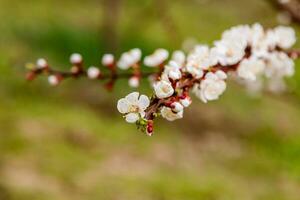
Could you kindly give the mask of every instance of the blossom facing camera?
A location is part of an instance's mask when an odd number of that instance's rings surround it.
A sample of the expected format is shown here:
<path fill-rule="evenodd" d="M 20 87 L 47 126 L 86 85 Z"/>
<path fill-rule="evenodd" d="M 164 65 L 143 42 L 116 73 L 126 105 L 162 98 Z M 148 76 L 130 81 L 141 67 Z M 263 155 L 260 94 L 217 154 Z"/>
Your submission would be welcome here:
<path fill-rule="evenodd" d="M 219 63 L 224 66 L 228 65 L 232 65 L 237 63 L 243 58 L 245 54 L 245 50 L 246 46 L 243 44 L 239 43 L 234 40 L 221 40 L 216 42 L 215 41 L 215 45 L 214 50 L 217 57 Z"/>
<path fill-rule="evenodd" d="M 223 94 L 226 89 L 226 84 L 224 80 L 226 79 L 227 75 L 222 71 L 218 71 L 215 73 L 210 72 L 205 75 L 204 80 L 202 80 L 200 84 L 194 86 L 194 92 L 198 98 L 199 97 L 204 103 L 206 103 L 209 101 L 216 100 L 220 97 L 219 96 Z"/>
<path fill-rule="evenodd" d="M 170 82 L 164 80 L 160 80 L 162 81 L 159 81 L 155 83 L 154 84 L 155 95 L 159 98 L 162 99 L 172 96 L 174 92 L 174 90 Z"/>
<path fill-rule="evenodd" d="M 150 105 L 150 101 L 148 97 L 144 95 L 139 95 L 139 93 L 138 92 L 134 92 L 132 93 L 131 93 L 124 98 L 120 99 L 117 104 L 117 108 L 120 113 L 124 114 L 125 118 L 125 120 L 129 123 L 134 123 L 138 121 L 139 119 L 144 117 L 145 115 L 145 111 L 148 107 Z"/>

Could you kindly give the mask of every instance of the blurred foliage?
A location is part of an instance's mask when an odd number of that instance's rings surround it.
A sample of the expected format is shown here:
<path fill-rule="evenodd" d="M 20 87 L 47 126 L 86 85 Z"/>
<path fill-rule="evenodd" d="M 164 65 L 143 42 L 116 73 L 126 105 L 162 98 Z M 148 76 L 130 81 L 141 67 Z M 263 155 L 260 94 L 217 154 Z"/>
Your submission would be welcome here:
<path fill-rule="evenodd" d="M 56 88 L 50 88 L 43 78 L 27 84 L 24 79 L 25 63 L 32 62 L 39 57 L 46 56 L 54 66 L 67 69 L 69 53 L 79 52 L 84 55 L 87 65 L 99 63 L 101 54 L 110 46 L 110 42 L 116 42 L 117 46 L 114 52 L 118 54 L 133 47 L 140 47 L 147 53 L 160 46 L 171 50 L 179 49 L 186 38 L 193 38 L 199 42 L 210 43 L 219 38 L 222 31 L 231 26 L 239 24 L 260 22 L 267 27 L 276 26 L 276 11 L 264 0 L 166 0 L 162 1 L 150 0 L 121 0 L 118 6 L 118 18 L 113 20 L 112 29 L 116 31 L 116 38 L 107 38 L 103 24 L 108 19 L 104 7 L 104 1 L 90 0 L 85 1 L 65 0 L 0 0 L 0 131 L 0 200 L 29 200 L 104 199 L 110 200 L 125 199 L 138 200 L 157 199 L 187 199 L 223 200 L 242 199 L 298 200 L 300 195 L 300 71 L 297 70 L 296 76 L 288 80 L 290 90 L 282 96 L 263 94 L 259 97 L 249 97 L 242 88 L 232 83 L 220 101 L 205 105 L 195 99 L 191 108 L 187 109 L 183 120 L 173 123 L 158 121 L 155 136 L 150 138 L 143 135 L 136 131 L 134 126 L 125 123 L 117 112 L 115 106 L 117 99 L 132 90 L 123 86 L 127 83 L 121 80 L 113 93 L 106 92 L 99 83 L 82 80 L 75 81 L 69 80 Z M 140 91 L 150 93 L 145 81 Z M 299 25 L 293 25 L 299 36 L 300 30 Z"/>

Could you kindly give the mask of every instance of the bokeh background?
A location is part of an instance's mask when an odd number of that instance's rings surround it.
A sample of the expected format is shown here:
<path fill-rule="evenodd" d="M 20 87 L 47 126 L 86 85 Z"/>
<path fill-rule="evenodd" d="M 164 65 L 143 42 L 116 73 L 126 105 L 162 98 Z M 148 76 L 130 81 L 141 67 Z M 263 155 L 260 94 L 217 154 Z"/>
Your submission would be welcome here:
<path fill-rule="evenodd" d="M 257 97 L 250 97 L 242 87 L 230 82 L 228 89 L 219 101 L 204 104 L 195 99 L 193 105 L 185 111 L 185 119 L 172 123 L 160 119 L 156 125 L 155 137 L 147 137 L 136 130 L 135 126 L 125 123 L 116 110 L 117 99 L 132 91 L 127 85 L 126 81 L 120 81 L 112 93 L 106 92 L 99 82 L 92 82 L 85 80 L 68 80 L 58 87 L 50 87 L 44 77 L 30 83 L 26 82 L 24 65 L 28 62 L 33 62 L 40 57 L 46 57 L 52 65 L 62 69 L 68 69 L 68 58 L 71 53 L 76 52 L 82 53 L 88 65 L 100 63 L 101 55 L 106 52 L 113 52 L 117 54 L 134 47 L 141 47 L 146 54 L 159 47 L 173 50 L 182 48 L 183 41 L 196 41 L 210 44 L 221 36 L 222 31 L 234 25 L 261 22 L 266 28 L 278 25 L 277 17 L 278 11 L 266 0 L 84 0 L 0 0 L 0 199 L 7 200 L 97 200 L 101 199 L 110 200 L 163 200 L 167 199 L 178 200 L 250 200 L 254 199 L 269 200 L 299 200 L 300 193 L 300 70 L 296 70 L 296 75 L 288 80 L 288 90 L 285 94 L 279 95 L 264 93 Z M 147 94 L 151 93 L 145 80 L 140 91 Z M 300 26 L 296 24 L 291 24 L 297 31 L 299 36 Z M 299 41 L 296 47 L 300 47 Z"/>

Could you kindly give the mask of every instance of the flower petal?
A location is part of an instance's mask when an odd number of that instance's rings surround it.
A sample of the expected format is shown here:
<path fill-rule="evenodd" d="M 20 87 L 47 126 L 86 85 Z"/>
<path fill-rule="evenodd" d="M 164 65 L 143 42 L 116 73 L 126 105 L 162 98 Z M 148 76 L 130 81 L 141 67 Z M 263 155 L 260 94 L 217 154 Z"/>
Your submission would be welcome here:
<path fill-rule="evenodd" d="M 133 92 L 129 94 L 124 98 L 131 104 L 135 104 L 134 105 L 138 103 L 138 101 L 139 93 L 137 92 Z"/>
<path fill-rule="evenodd" d="M 145 110 L 150 104 L 150 102 L 149 98 L 145 95 L 141 95 L 138 101 L 138 105 L 141 110 Z"/>
<path fill-rule="evenodd" d="M 117 104 L 117 108 L 120 113 L 125 114 L 129 112 L 129 102 L 124 98 L 123 98 L 119 100 Z"/>
<path fill-rule="evenodd" d="M 139 119 L 139 115 L 136 113 L 129 113 L 128 115 L 127 113 L 125 120 L 129 123 L 134 123 Z"/>

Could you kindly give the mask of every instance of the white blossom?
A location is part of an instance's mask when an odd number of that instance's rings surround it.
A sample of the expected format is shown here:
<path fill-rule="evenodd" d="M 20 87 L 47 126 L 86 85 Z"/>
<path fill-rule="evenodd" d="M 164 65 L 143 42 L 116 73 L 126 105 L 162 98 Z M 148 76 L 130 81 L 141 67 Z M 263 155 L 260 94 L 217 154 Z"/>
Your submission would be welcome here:
<path fill-rule="evenodd" d="M 37 68 L 39 69 L 43 69 L 48 67 L 48 65 L 47 61 L 43 58 L 39 58 L 36 63 Z"/>
<path fill-rule="evenodd" d="M 169 78 L 173 80 L 177 80 L 181 78 L 182 76 L 180 64 L 179 66 L 178 63 L 172 60 L 166 65 L 165 66 L 164 71 L 162 77 L 163 80 L 169 80 L 166 78 Z"/>
<path fill-rule="evenodd" d="M 244 57 L 245 53 L 245 48 L 246 48 L 245 44 L 242 44 L 237 42 L 233 39 L 231 40 L 222 40 L 215 42 L 215 47 L 212 49 L 216 52 L 217 58 L 219 63 L 224 66 L 236 64 L 237 63 Z"/>
<path fill-rule="evenodd" d="M 164 106 L 161 110 L 160 112 L 161 112 L 162 117 L 168 120 L 168 121 L 172 121 L 183 118 L 183 110 L 179 112 L 175 112 L 169 107 Z"/>
<path fill-rule="evenodd" d="M 252 51 L 252 55 L 263 58 L 267 57 L 270 50 L 274 50 L 277 44 L 277 37 L 274 31 L 275 30 L 269 30 L 265 31 L 261 25 L 257 23 L 251 27 L 252 33 L 250 38 L 250 44 Z"/>
<path fill-rule="evenodd" d="M 224 31 L 222 35 L 222 40 L 234 41 L 238 43 L 242 44 L 242 46 L 247 46 L 250 42 L 251 35 L 252 33 L 251 29 L 249 25 L 241 25 L 233 27 L 228 30 Z"/>
<path fill-rule="evenodd" d="M 180 99 L 180 103 L 185 107 L 189 107 L 192 102 L 191 98 L 188 96 L 182 99 Z"/>
<path fill-rule="evenodd" d="M 87 74 L 90 79 L 94 79 L 98 78 L 101 73 L 100 69 L 94 66 L 92 66 L 88 68 L 87 73 Z"/>
<path fill-rule="evenodd" d="M 252 57 L 244 59 L 239 65 L 238 69 L 237 70 L 237 75 L 242 78 L 251 81 L 255 81 L 257 76 L 258 75 L 262 73 L 265 68 L 265 62 L 260 59 L 259 59 L 254 56 L 252 56 Z"/>
<path fill-rule="evenodd" d="M 205 76 L 204 80 L 202 80 L 200 84 L 195 85 L 194 89 L 193 90 L 197 97 L 199 98 L 205 103 L 212 100 L 217 100 L 222 93 L 226 90 L 226 84 L 224 80 L 228 77 L 227 76 L 223 71 L 217 71 L 216 73 L 208 72 Z"/>
<path fill-rule="evenodd" d="M 169 52 L 167 50 L 163 49 L 157 49 L 154 53 L 150 55 L 145 57 L 144 60 L 144 64 L 147 66 L 152 67 L 156 67 L 158 66 L 168 59 L 169 55 Z"/>
<path fill-rule="evenodd" d="M 145 116 L 145 111 L 148 107 L 150 105 L 150 101 L 148 97 L 144 95 L 142 95 L 140 96 L 138 92 L 134 92 L 132 93 L 131 93 L 124 98 L 120 99 L 117 104 L 117 108 L 119 112 L 125 115 L 125 120 L 129 123 L 134 123 Z"/>
<path fill-rule="evenodd" d="M 104 54 L 102 58 L 102 61 L 101 62 L 103 66 L 109 66 L 113 64 L 114 62 L 114 56 L 111 54 Z"/>
<path fill-rule="evenodd" d="M 120 69 L 124 70 L 128 69 L 140 61 L 141 59 L 142 54 L 140 49 L 136 48 L 122 54 L 121 57 L 117 63 L 117 65 Z"/>
<path fill-rule="evenodd" d="M 163 80 L 156 82 L 153 86 L 155 91 L 155 95 L 159 98 L 162 99 L 172 96 L 174 92 L 174 90 L 170 82 L 165 80 Z"/>
<path fill-rule="evenodd" d="M 135 88 L 139 87 L 139 82 L 140 84 L 139 78 L 135 76 L 134 76 L 130 78 L 128 82 L 129 86 L 133 88 Z"/>
<path fill-rule="evenodd" d="M 73 64 L 80 64 L 83 60 L 82 55 L 78 53 L 73 53 L 70 57 L 70 62 Z"/>
<path fill-rule="evenodd" d="M 173 52 L 171 60 L 172 60 L 178 64 L 179 66 L 183 66 L 185 62 L 186 58 L 185 53 L 183 51 L 179 50 Z"/>
<path fill-rule="evenodd" d="M 292 59 L 286 54 L 282 52 L 272 52 L 274 53 L 270 53 L 267 59 L 267 63 L 265 73 L 267 77 L 272 78 L 277 77 L 292 76 L 294 73 L 294 63 Z"/>
<path fill-rule="evenodd" d="M 175 102 L 171 104 L 171 107 L 173 111 L 177 113 L 183 111 L 184 108 L 183 105 L 178 102 Z"/>
<path fill-rule="evenodd" d="M 277 46 L 281 47 L 279 48 L 287 49 L 292 47 L 296 42 L 296 34 L 293 28 L 283 26 L 279 26 L 274 29 L 274 33 L 276 38 Z"/>
<path fill-rule="evenodd" d="M 209 47 L 205 45 L 197 45 L 194 50 L 188 55 L 186 67 L 186 71 L 193 75 L 196 78 L 201 78 L 203 75 L 203 70 L 207 70 L 208 68 L 217 64 L 217 53 L 215 49 L 209 49 Z"/>

